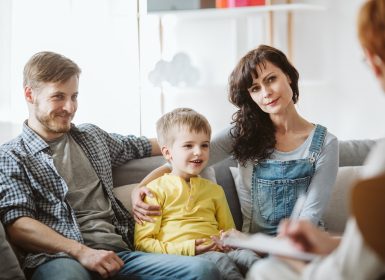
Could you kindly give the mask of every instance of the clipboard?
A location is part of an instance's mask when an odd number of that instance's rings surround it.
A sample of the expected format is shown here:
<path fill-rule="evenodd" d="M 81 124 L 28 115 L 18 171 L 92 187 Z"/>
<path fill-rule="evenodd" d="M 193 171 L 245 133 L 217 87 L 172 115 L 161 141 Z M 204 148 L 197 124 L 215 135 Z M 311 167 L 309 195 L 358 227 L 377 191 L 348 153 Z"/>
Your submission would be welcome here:
<path fill-rule="evenodd" d="M 277 238 L 261 233 L 257 233 L 255 234 L 239 234 L 231 236 L 226 237 L 223 241 L 224 245 L 228 245 L 233 247 L 240 248 L 250 249 L 257 252 L 263 253 L 267 253 L 273 255 L 295 259 L 305 261 L 310 261 L 320 256 L 315 254 L 301 251 L 296 248 L 292 244 L 288 239 L 282 238 Z"/>
<path fill-rule="evenodd" d="M 351 204 L 352 212 L 356 220 L 359 229 L 365 241 L 372 250 L 377 253 L 382 260 L 385 261 L 385 174 L 375 177 L 357 181 L 352 190 L 351 197 Z"/>

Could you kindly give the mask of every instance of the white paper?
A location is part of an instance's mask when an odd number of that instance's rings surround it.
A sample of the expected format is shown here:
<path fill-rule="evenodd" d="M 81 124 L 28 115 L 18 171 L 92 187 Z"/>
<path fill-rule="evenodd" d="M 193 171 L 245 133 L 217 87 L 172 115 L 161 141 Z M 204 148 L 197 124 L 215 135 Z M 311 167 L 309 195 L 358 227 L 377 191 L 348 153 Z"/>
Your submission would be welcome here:
<path fill-rule="evenodd" d="M 257 252 L 266 253 L 279 256 L 288 257 L 292 258 L 306 261 L 310 261 L 319 256 L 319 255 L 304 252 L 299 250 L 291 244 L 289 240 L 284 238 L 277 238 L 261 233 L 250 235 L 232 235 L 225 237 L 223 241 L 224 245 L 228 245 L 232 247 L 250 249 Z"/>

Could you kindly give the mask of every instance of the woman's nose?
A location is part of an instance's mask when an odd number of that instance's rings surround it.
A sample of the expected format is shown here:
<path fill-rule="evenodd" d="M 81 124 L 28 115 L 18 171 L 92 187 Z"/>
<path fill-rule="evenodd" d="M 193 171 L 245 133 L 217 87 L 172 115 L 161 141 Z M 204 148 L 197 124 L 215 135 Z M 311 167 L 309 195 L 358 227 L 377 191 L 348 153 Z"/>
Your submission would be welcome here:
<path fill-rule="evenodd" d="M 268 98 L 271 94 L 271 90 L 270 87 L 266 86 L 265 85 L 262 89 L 262 95 L 264 98 Z"/>

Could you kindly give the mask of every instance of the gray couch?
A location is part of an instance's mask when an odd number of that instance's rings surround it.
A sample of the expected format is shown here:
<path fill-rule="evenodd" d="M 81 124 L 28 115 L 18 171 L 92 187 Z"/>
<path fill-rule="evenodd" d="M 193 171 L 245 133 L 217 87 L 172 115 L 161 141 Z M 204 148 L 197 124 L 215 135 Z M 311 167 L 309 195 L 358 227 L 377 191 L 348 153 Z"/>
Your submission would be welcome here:
<path fill-rule="evenodd" d="M 356 141 L 340 141 L 340 167 L 338 172 L 337 179 L 329 206 L 323 216 L 327 229 L 333 232 L 338 233 L 343 232 L 349 210 L 348 201 L 348 192 L 352 182 L 356 179 L 359 173 L 359 169 L 372 146 L 376 143 L 372 140 L 358 140 Z M 113 176 L 116 196 L 120 199 L 127 208 L 130 208 L 130 190 L 146 175 L 164 162 L 163 158 L 159 156 L 130 161 L 130 162 L 113 170 Z M 242 215 L 234 181 L 231 173 L 229 169 L 230 166 L 236 166 L 236 162 L 230 158 L 214 165 L 215 174 L 217 183 L 223 187 L 237 228 L 241 230 L 242 222 Z M 2 234 L 0 245 L 2 257 L 4 252 L 9 252 L 9 258 L 5 261 L 0 262 L 0 279 L 20 279 L 20 269 L 16 263 L 9 246 Z"/>
<path fill-rule="evenodd" d="M 343 232 L 349 209 L 348 200 L 348 193 L 353 181 L 358 177 L 360 169 L 371 147 L 375 144 L 375 140 L 353 140 L 349 141 L 340 141 L 339 149 L 340 151 L 340 165 L 330 204 L 324 214 L 323 219 L 328 230 L 337 233 Z M 138 160 L 134 160 L 114 170 L 113 171 L 114 184 L 117 196 L 126 206 L 131 209 L 129 195 L 130 189 L 152 170 L 164 163 L 163 157 L 155 157 L 145 158 Z M 230 158 L 214 165 L 215 177 L 218 184 L 222 186 L 225 192 L 237 229 L 241 229 L 242 225 L 242 215 L 234 181 L 231 173 L 229 167 L 233 166 L 236 167 L 237 163 Z"/>

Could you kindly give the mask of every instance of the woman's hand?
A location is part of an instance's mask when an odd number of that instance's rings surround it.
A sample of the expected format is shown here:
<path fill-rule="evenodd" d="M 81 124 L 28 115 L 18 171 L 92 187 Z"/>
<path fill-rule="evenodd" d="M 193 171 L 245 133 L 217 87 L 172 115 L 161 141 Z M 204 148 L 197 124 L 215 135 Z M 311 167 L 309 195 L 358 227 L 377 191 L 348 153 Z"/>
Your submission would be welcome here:
<path fill-rule="evenodd" d="M 302 220 L 297 221 L 293 221 L 285 220 L 280 225 L 279 229 L 280 237 L 285 237 L 289 238 L 296 248 L 302 251 L 323 255 L 330 254 L 339 245 L 340 241 L 340 237 L 336 237 L 332 236 L 328 233 L 320 230 L 308 221 Z"/>
<path fill-rule="evenodd" d="M 160 209 L 160 205 L 150 205 L 144 202 L 144 199 L 146 195 L 151 197 L 153 196 L 151 192 L 147 187 L 143 186 L 139 186 L 135 188 L 134 188 L 131 194 L 132 206 L 132 210 L 135 221 L 139 224 L 143 224 L 143 221 L 154 222 L 154 220 L 149 216 L 157 216 L 161 215 Z"/>
<path fill-rule="evenodd" d="M 238 237 L 244 234 L 235 229 L 231 229 L 227 231 L 220 230 L 220 232 L 219 236 L 211 236 L 212 241 L 216 244 L 217 249 L 222 252 L 228 252 L 234 249 L 230 246 L 224 244 L 224 239 L 230 236 L 236 236 Z"/>
<path fill-rule="evenodd" d="M 195 240 L 195 255 L 197 255 L 205 253 L 209 251 L 217 251 L 217 248 L 215 243 L 213 242 L 209 244 L 203 244 L 206 243 L 208 240 L 204 238 L 203 239 L 199 239 Z"/>

